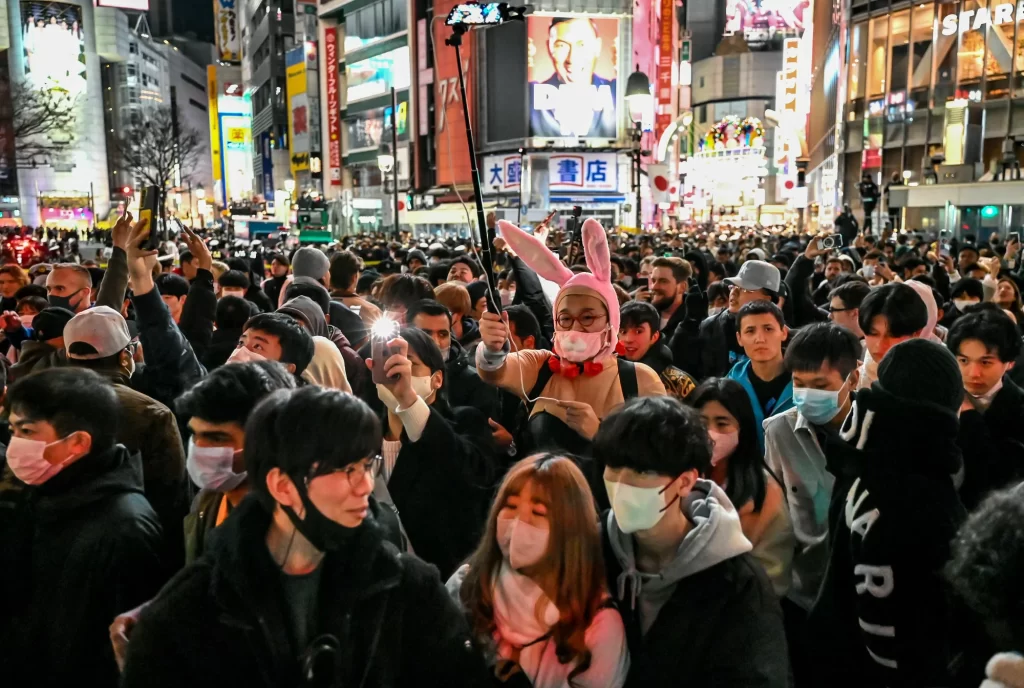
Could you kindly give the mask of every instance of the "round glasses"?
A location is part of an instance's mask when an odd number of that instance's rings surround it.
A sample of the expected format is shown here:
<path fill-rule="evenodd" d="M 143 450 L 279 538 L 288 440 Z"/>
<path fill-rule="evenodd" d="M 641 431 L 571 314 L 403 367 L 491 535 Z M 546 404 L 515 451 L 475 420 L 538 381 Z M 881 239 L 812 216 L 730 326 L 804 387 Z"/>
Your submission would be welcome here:
<path fill-rule="evenodd" d="M 570 330 L 577 321 L 584 329 L 588 329 L 601 319 L 607 319 L 608 316 L 604 314 L 585 313 L 578 316 L 573 316 L 566 313 L 562 313 L 557 316 L 556 321 L 557 326 L 562 330 Z"/>
<path fill-rule="evenodd" d="M 380 470 L 383 460 L 381 455 L 376 455 L 362 461 L 358 461 L 336 471 L 346 474 L 352 487 L 358 486 L 364 479 L 368 473 L 372 479 L 375 479 Z"/>

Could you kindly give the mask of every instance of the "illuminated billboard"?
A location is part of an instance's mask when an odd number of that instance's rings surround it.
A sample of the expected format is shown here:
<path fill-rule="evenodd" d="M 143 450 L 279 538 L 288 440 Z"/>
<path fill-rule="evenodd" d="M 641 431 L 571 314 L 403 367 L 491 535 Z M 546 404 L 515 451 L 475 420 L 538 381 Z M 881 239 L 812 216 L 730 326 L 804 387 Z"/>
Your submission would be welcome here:
<path fill-rule="evenodd" d="M 811 19 L 810 0 L 726 0 L 726 15 L 725 36 L 742 35 L 751 49 L 776 48 L 780 40 L 786 37 L 800 37 L 805 27 L 805 22 L 809 23 Z"/>
<path fill-rule="evenodd" d="M 528 17 L 528 66 L 530 121 L 530 136 L 537 137 L 617 138 L 621 118 L 618 86 L 619 18 L 572 16 L 532 16 Z"/>
<path fill-rule="evenodd" d="M 239 21 L 236 6 L 236 0 L 213 0 L 214 8 L 214 27 L 216 43 L 221 62 L 238 62 L 241 58 L 241 48 L 238 23 Z"/>
<path fill-rule="evenodd" d="M 86 73 L 84 33 L 80 6 L 54 2 L 22 1 L 21 6 L 22 26 L 26 76 L 31 86 L 42 89 L 59 89 L 68 91 L 73 97 L 85 91 Z"/>
<path fill-rule="evenodd" d="M 307 80 L 305 48 L 300 45 L 286 53 L 286 81 L 289 116 L 289 131 L 290 165 L 293 177 L 297 176 L 298 172 L 309 169 L 310 137 L 310 117 L 309 96 L 307 92 Z"/>
<path fill-rule="evenodd" d="M 350 64 L 346 65 L 347 81 L 347 97 L 349 102 L 388 93 L 391 88 L 402 89 L 410 87 L 410 54 L 407 45 L 394 50 Z"/>

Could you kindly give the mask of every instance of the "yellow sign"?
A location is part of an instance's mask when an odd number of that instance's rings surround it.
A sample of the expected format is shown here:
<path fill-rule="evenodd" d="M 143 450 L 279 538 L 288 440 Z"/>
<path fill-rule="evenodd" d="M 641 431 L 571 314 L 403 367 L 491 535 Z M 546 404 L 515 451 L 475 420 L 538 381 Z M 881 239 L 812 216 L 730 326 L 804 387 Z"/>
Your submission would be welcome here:
<path fill-rule="evenodd" d="M 297 178 L 299 172 L 309 169 L 310 138 L 309 133 L 310 122 L 309 103 L 307 92 L 307 77 L 304 48 L 300 46 L 289 52 L 286 73 L 287 98 L 289 118 L 288 122 L 290 163 L 292 178 Z"/>
<path fill-rule="evenodd" d="M 221 170 L 221 159 L 218 102 L 218 85 L 216 65 L 209 65 L 207 69 L 208 85 L 208 108 L 210 120 L 210 128 L 212 161 L 213 177 L 216 186 L 222 180 Z"/>
<path fill-rule="evenodd" d="M 247 130 L 243 127 L 229 127 L 226 132 L 226 141 L 231 144 L 244 145 L 247 139 Z"/>

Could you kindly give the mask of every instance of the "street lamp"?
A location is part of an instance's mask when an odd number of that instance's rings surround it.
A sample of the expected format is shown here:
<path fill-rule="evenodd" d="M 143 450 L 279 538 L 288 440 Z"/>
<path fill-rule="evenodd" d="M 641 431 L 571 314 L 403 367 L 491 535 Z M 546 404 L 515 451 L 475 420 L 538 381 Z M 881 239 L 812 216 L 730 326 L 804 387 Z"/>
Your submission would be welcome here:
<path fill-rule="evenodd" d="M 641 231 L 641 142 L 643 133 L 642 126 L 644 115 L 652 110 L 653 102 L 650 81 L 647 75 L 639 70 L 639 64 L 637 70 L 628 77 L 625 96 L 630 118 L 634 125 L 632 136 L 633 141 L 634 177 L 636 196 L 636 223 L 637 231 Z"/>

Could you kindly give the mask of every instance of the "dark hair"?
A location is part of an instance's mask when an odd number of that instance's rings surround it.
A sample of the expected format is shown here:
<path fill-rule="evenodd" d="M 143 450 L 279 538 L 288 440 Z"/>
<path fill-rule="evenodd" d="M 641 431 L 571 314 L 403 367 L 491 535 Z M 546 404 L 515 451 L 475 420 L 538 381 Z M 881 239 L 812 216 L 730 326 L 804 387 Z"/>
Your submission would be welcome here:
<path fill-rule="evenodd" d="M 871 292 L 871 288 L 866 282 L 858 280 L 850 280 L 831 290 L 829 294 L 829 301 L 838 297 L 846 308 L 859 308 L 862 304 L 864 300 Z"/>
<path fill-rule="evenodd" d="M 980 254 L 978 248 L 974 246 L 969 244 L 964 244 L 966 245 L 961 246 L 958 252 L 958 257 L 966 251 L 972 251 L 976 256 Z"/>
<path fill-rule="evenodd" d="M 394 274 L 384 279 L 379 294 L 381 301 L 390 308 L 395 305 L 400 305 L 408 309 L 417 301 L 424 299 L 434 299 L 433 289 L 429 282 L 421 277 L 405 274 Z"/>
<path fill-rule="evenodd" d="M 749 302 L 740 308 L 736 316 L 736 328 L 738 332 L 741 328 L 743 318 L 749 316 L 769 314 L 773 316 L 777 321 L 780 327 L 785 327 L 785 319 L 782 310 L 773 302 L 761 300 Z"/>
<path fill-rule="evenodd" d="M 285 254 L 281 253 L 275 253 L 271 256 L 270 261 L 272 264 L 277 263 L 286 267 L 290 267 L 290 260 Z"/>
<path fill-rule="evenodd" d="M 296 482 L 327 474 L 376 454 L 381 446 L 382 437 L 380 421 L 367 404 L 357 397 L 335 390 L 312 385 L 296 389 L 280 389 L 264 398 L 251 413 L 245 426 L 245 463 L 256 497 L 268 510 L 272 510 L 276 504 L 266 485 L 267 474 L 274 468 L 278 468 Z M 324 432 L 324 428 L 335 428 L 336 432 Z"/>
<path fill-rule="evenodd" d="M 965 276 L 972 272 L 977 271 L 983 271 L 987 273 L 988 271 L 978 263 L 971 263 L 963 269 L 962 273 Z"/>
<path fill-rule="evenodd" d="M 450 311 L 447 307 L 435 300 L 431 299 L 423 299 L 414 303 L 408 310 L 406 314 L 406 322 L 411 325 L 417 315 L 422 314 L 428 316 L 444 316 L 448 318 L 450 328 L 452 323 L 452 315 Z"/>
<path fill-rule="evenodd" d="M 435 287 L 446 282 L 450 267 L 449 261 L 441 261 L 440 263 L 428 266 L 426 278 L 431 286 Z"/>
<path fill-rule="evenodd" d="M 955 356 L 959 355 L 960 345 L 967 340 L 978 340 L 983 344 L 988 352 L 996 352 L 1000 361 L 1004 363 L 1014 362 L 1021 352 L 1022 345 L 1017 326 L 1000 308 L 972 310 L 955 321 L 947 334 L 946 345 Z"/>
<path fill-rule="evenodd" d="M 724 264 L 716 261 L 711 261 L 708 266 L 708 271 L 709 275 L 716 275 L 721 281 L 728 277 L 728 272 Z"/>
<path fill-rule="evenodd" d="M 877 259 L 884 262 L 885 258 L 885 254 L 881 250 L 877 249 L 873 249 L 868 251 L 863 260 Z"/>
<path fill-rule="evenodd" d="M 1021 593 L 1020 574 L 1024 567 L 1024 538 L 1020 526 L 1024 519 L 1024 488 L 1017 484 L 1012 487 L 994 492 L 986 498 L 961 527 L 951 546 L 951 559 L 946 567 L 946 575 L 954 590 L 978 616 L 1010 626 L 1009 630 L 1015 637 L 1009 640 L 1014 643 L 1020 643 L 1024 634 L 1021 622 L 1024 617 L 1024 597 Z"/>
<path fill-rule="evenodd" d="M 928 317 L 927 307 L 922 299 L 914 289 L 902 283 L 889 283 L 876 288 L 865 298 L 860 307 L 859 318 L 860 328 L 866 333 L 870 333 L 873 320 L 878 316 L 884 316 L 888 322 L 888 329 L 891 336 L 900 337 L 912 335 L 920 331 L 927 325 Z"/>
<path fill-rule="evenodd" d="M 540 347 L 542 343 L 542 335 L 540 325 L 534 313 L 526 306 L 522 304 L 516 304 L 504 308 L 504 312 L 508 317 L 510 325 L 514 325 L 516 335 L 522 340 L 533 335 L 536 346 Z"/>
<path fill-rule="evenodd" d="M 786 368 L 791 372 L 803 371 L 808 372 L 817 371 L 825 362 L 845 379 L 855 370 L 862 355 L 862 344 L 853 332 L 833 323 L 821 322 L 800 329 L 790 342 L 785 355 Z"/>
<path fill-rule="evenodd" d="M 216 325 L 218 329 L 241 329 L 252 315 L 252 307 L 249 301 L 237 296 L 224 296 L 217 301 L 215 316 Z"/>
<path fill-rule="evenodd" d="M 628 327 L 638 328 L 645 323 L 650 326 L 650 332 L 651 336 L 660 331 L 661 323 L 661 317 L 656 308 L 650 302 L 636 301 L 628 301 L 620 307 L 620 329 Z"/>
<path fill-rule="evenodd" d="M 173 273 L 161 273 L 154 281 L 160 295 L 177 297 L 179 298 L 187 296 L 190 288 L 187 280 L 183 277 Z"/>
<path fill-rule="evenodd" d="M 449 268 L 457 263 L 463 263 L 469 267 L 474 278 L 480 277 L 483 273 L 482 269 L 476 259 L 467 254 L 460 254 L 451 260 L 449 264 Z"/>
<path fill-rule="evenodd" d="M 318 305 L 326 316 L 329 312 L 331 300 L 329 291 L 321 284 L 314 282 L 308 282 L 304 280 L 299 283 L 291 282 L 285 291 L 285 302 L 304 295 Z"/>
<path fill-rule="evenodd" d="M 217 281 L 221 288 L 227 287 L 232 288 L 237 288 L 248 289 L 250 286 L 250 281 L 248 275 L 244 272 L 237 270 L 229 270 L 222 274 Z"/>
<path fill-rule="evenodd" d="M 720 298 L 724 298 L 728 300 L 730 291 L 730 287 L 727 283 L 719 281 L 708 285 L 707 290 L 707 294 L 708 302 L 710 303 Z"/>
<path fill-rule="evenodd" d="M 686 283 L 693 274 L 692 266 L 685 260 L 677 257 L 661 257 L 656 259 L 652 263 L 652 268 L 668 268 L 672 271 L 673 279 L 678 283 Z"/>
<path fill-rule="evenodd" d="M 107 450 L 114 446 L 120 412 L 118 398 L 110 382 L 95 372 L 78 366 L 63 367 L 46 369 L 20 379 L 12 385 L 8 391 L 9 408 L 19 416 L 47 422 L 53 426 L 59 436 L 63 438 L 77 431 L 88 432 L 92 438 L 91 453 L 96 454 Z"/>
<path fill-rule="evenodd" d="M 17 301 L 32 296 L 36 296 L 45 299 L 47 298 L 47 291 L 44 285 L 28 284 L 18 289 L 14 296 Z"/>
<path fill-rule="evenodd" d="M 269 394 L 279 389 L 295 388 L 295 380 L 280 363 L 273 361 L 257 361 L 223 365 L 212 371 L 179 397 L 175 403 L 176 414 L 184 419 L 194 417 L 212 423 L 234 423 L 242 427 L 258 402 Z"/>
<path fill-rule="evenodd" d="M 739 443 L 728 461 L 726 493 L 739 511 L 748 501 L 753 500 L 754 511 L 759 512 L 763 506 L 767 487 L 757 424 L 749 396 L 741 384 L 729 378 L 708 378 L 687 397 L 687 402 L 698 411 L 710 402 L 718 401 L 739 423 Z"/>
<path fill-rule="evenodd" d="M 355 254 L 349 251 L 341 251 L 331 256 L 329 272 L 330 278 L 330 284 L 333 289 L 347 289 L 351 286 L 353 281 L 363 268 L 363 262 L 361 258 Z"/>
<path fill-rule="evenodd" d="M 984 288 L 980 280 L 968 277 L 964 277 L 953 284 L 950 291 L 951 295 L 951 299 L 955 299 L 959 296 L 963 295 L 976 298 L 980 301 L 984 301 Z"/>
<path fill-rule="evenodd" d="M 651 472 L 674 478 L 695 468 L 702 477 L 709 471 L 712 453 L 711 442 L 699 413 L 671 396 L 649 396 L 632 399 L 603 419 L 593 441 L 593 455 L 600 465 L 615 468 L 628 468 L 640 472 Z"/>
<path fill-rule="evenodd" d="M 179 264 L 182 265 L 189 263 L 196 258 L 190 251 L 184 250 L 179 253 Z"/>
<path fill-rule="evenodd" d="M 28 296 L 20 299 L 16 302 L 15 313 L 24 306 L 29 306 L 39 312 L 50 306 L 45 297 L 35 296 Z"/>
<path fill-rule="evenodd" d="M 439 348 L 433 338 L 417 328 L 411 327 L 402 328 L 400 335 L 408 343 L 409 353 L 414 353 L 430 370 L 431 375 L 439 371 L 443 373 L 442 384 L 436 395 L 438 400 L 445 400 L 441 407 L 446 407 L 447 372 L 445 360 Z"/>
<path fill-rule="evenodd" d="M 314 345 L 311 334 L 293 318 L 281 313 L 262 313 L 250 318 L 244 325 L 243 332 L 252 329 L 258 330 L 277 337 L 282 351 L 280 361 L 286 364 L 290 363 L 295 365 L 295 375 L 300 376 L 312 360 L 314 353 Z"/>
<path fill-rule="evenodd" d="M 927 263 L 919 257 L 913 255 L 906 258 L 900 262 L 898 267 L 905 272 L 909 272 L 922 266 L 927 266 Z"/>

